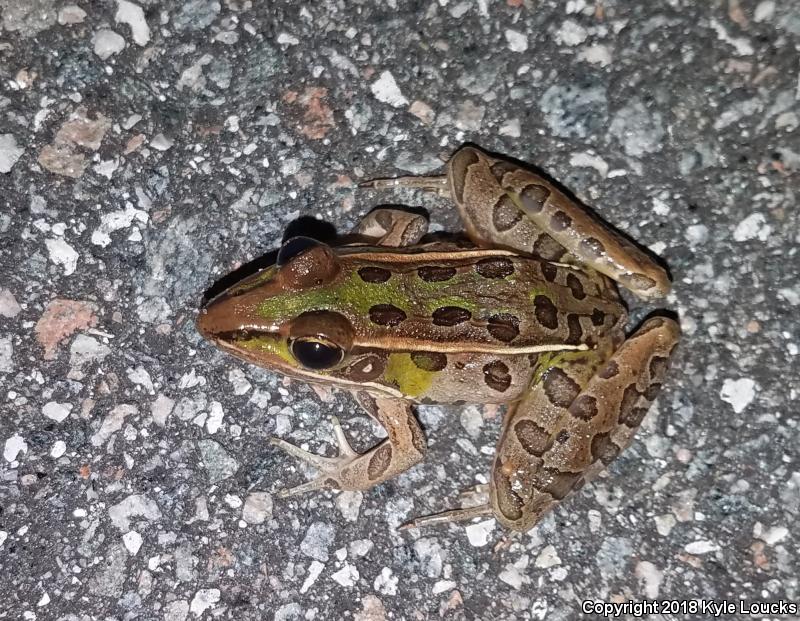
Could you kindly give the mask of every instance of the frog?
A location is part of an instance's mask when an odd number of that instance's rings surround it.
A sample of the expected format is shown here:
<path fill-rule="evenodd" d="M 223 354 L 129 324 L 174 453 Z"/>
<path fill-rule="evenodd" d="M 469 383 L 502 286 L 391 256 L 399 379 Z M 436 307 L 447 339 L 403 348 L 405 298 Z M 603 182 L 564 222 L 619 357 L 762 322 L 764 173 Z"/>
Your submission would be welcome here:
<path fill-rule="evenodd" d="M 379 207 L 368 213 L 339 245 L 302 237 L 285 240 L 273 265 L 253 273 L 204 303 L 195 324 L 200 334 L 222 350 L 239 359 L 307 383 L 346 390 L 387 435 L 363 453 L 353 449 L 338 419 L 332 418 L 332 433 L 339 450 L 333 455 L 316 454 L 276 437 L 270 443 L 320 472 L 316 478 L 279 493 L 282 498 L 321 489 L 364 492 L 410 469 L 424 458 L 428 441 L 413 409 L 419 404 L 497 404 L 506 408 L 490 474 L 481 486 L 482 501 L 411 519 L 403 529 L 491 516 L 510 531 L 528 531 L 556 506 L 604 470 L 628 446 L 664 382 L 680 336 L 679 322 L 666 311 L 657 311 L 627 334 L 628 311 L 619 287 L 648 302 L 667 296 L 672 283 L 663 265 L 543 173 L 513 159 L 467 144 L 452 153 L 441 175 L 370 179 L 360 186 L 383 193 L 401 187 L 436 193 L 456 205 L 465 230 L 461 237 L 431 239 L 425 215 L 394 207 Z"/>

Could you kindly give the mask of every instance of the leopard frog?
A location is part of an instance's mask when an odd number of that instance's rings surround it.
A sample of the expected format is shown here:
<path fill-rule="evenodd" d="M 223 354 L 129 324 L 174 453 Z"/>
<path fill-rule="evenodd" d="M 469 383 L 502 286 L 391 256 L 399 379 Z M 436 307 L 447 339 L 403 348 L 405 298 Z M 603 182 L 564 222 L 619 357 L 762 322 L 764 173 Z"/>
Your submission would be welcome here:
<path fill-rule="evenodd" d="M 201 334 L 228 353 L 249 362 L 307 382 L 330 385 L 351 391 L 365 411 L 384 427 L 389 436 L 364 453 L 354 452 L 335 418 L 332 430 L 339 448 L 336 456 L 319 456 L 275 437 L 272 443 L 319 470 L 318 478 L 281 493 L 285 496 L 316 489 L 366 490 L 403 472 L 424 458 L 426 437 L 413 412 L 413 403 L 508 403 L 484 503 L 419 518 L 405 525 L 411 527 L 493 514 L 506 528 L 527 531 L 549 510 L 605 468 L 629 443 L 661 386 L 679 336 L 679 325 L 667 316 L 652 316 L 626 336 L 627 314 L 616 287 L 617 282 L 645 300 L 665 296 L 671 284 L 663 267 L 544 177 L 506 159 L 467 145 L 451 156 L 443 176 L 382 179 L 366 183 L 373 188 L 416 187 L 450 197 L 459 209 L 467 239 L 425 242 L 426 218 L 397 209 L 377 209 L 364 218 L 347 244 L 334 247 L 305 238 L 291 238 L 281 248 L 275 265 L 246 278 L 206 303 L 196 323 Z"/>

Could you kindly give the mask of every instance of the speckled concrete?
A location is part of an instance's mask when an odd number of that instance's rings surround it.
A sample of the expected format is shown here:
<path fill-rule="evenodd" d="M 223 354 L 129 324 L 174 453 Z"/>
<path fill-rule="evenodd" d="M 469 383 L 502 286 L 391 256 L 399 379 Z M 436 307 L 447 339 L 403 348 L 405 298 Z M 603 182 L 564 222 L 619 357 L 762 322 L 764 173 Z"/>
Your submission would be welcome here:
<path fill-rule="evenodd" d="M 800 3 L 775 1 L 467 0 L 358 2 L 126 1 L 0 0 L 0 266 L 0 619 L 95 619 L 573 619 L 585 598 L 609 601 L 698 598 L 796 601 L 798 597 L 800 326 L 798 182 L 800 175 Z M 455 229 L 456 217 L 443 201 L 405 191 L 391 198 L 354 190 L 355 181 L 372 175 L 428 172 L 465 140 L 538 164 L 670 264 L 676 285 L 665 306 L 679 311 L 685 335 L 672 375 L 634 444 L 604 477 L 572 498 L 527 535 L 508 535 L 489 521 L 398 533 L 394 527 L 411 517 L 455 505 L 458 493 L 486 476 L 500 418 L 496 408 L 424 408 L 421 415 L 431 447 L 426 463 L 368 493 L 319 494 L 283 501 L 274 492 L 312 474 L 266 443 L 272 434 L 330 451 L 330 413 L 338 413 L 362 449 L 377 431 L 346 394 L 323 394 L 226 357 L 201 340 L 192 325 L 200 298 L 216 279 L 277 246 L 288 223 L 312 214 L 346 232 L 371 205 L 392 199 L 429 208 L 436 228 Z"/>

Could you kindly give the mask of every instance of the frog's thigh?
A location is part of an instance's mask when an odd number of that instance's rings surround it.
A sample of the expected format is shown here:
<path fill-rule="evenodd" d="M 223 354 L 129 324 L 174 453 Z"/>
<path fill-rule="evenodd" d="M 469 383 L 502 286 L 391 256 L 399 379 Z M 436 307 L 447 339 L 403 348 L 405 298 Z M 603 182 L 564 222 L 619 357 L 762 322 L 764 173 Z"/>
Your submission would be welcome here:
<path fill-rule="evenodd" d="M 403 247 L 418 243 L 428 230 L 428 221 L 424 216 L 397 209 L 379 208 L 368 213 L 354 229 L 353 233 L 365 238 L 370 243 L 377 245 L 389 247 Z"/>
<path fill-rule="evenodd" d="M 571 491 L 602 470 L 627 446 L 660 388 L 667 370 L 670 356 L 679 338 L 679 326 L 669 318 L 656 317 L 647 321 L 607 359 L 573 356 L 572 360 L 546 369 L 540 380 L 507 415 L 493 468 L 491 484 L 491 503 L 497 519 L 507 527 L 522 531 L 527 530 Z"/>
<path fill-rule="evenodd" d="M 426 450 L 426 442 L 422 430 L 413 413 L 411 404 L 405 400 L 386 398 L 376 398 L 366 393 L 357 393 L 356 397 L 361 406 L 386 430 L 388 437 L 363 454 L 357 456 L 338 471 L 327 476 L 333 478 L 340 489 L 353 490 L 366 490 L 401 473 L 422 460 Z"/>

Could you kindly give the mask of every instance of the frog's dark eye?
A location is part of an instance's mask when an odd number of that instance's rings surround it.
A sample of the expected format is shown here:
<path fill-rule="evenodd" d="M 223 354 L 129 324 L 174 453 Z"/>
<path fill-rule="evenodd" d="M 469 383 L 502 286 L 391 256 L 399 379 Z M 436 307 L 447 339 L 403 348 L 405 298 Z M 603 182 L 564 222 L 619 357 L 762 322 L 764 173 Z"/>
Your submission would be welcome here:
<path fill-rule="evenodd" d="M 332 368 L 341 362 L 344 356 L 344 352 L 342 348 L 328 341 L 318 338 L 306 337 L 296 339 L 290 343 L 291 351 L 296 360 L 303 366 L 309 369 L 316 370 L 328 369 Z"/>
<path fill-rule="evenodd" d="M 278 253 L 276 261 L 276 265 L 280 267 L 284 265 L 289 261 L 306 250 L 322 243 L 312 238 L 301 236 L 297 236 L 291 238 L 284 242 Z"/>

